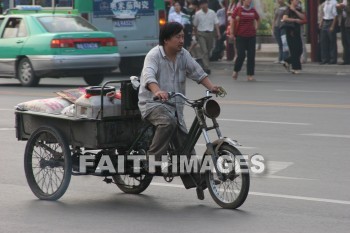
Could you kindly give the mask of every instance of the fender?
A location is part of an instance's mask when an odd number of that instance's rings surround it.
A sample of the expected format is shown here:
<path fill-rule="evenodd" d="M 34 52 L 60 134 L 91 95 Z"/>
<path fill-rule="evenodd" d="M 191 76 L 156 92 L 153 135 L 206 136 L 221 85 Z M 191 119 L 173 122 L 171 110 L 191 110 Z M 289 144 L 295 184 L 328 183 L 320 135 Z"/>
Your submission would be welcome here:
<path fill-rule="evenodd" d="M 218 139 L 213 142 L 212 143 L 213 147 L 216 148 L 215 151 L 216 155 L 218 152 L 218 148 L 219 148 L 225 143 L 234 147 L 235 147 L 238 151 L 237 146 L 241 146 L 240 145 L 237 141 L 227 137 L 223 137 L 223 138 Z M 208 148 L 205 152 L 205 154 L 209 154 Z"/>

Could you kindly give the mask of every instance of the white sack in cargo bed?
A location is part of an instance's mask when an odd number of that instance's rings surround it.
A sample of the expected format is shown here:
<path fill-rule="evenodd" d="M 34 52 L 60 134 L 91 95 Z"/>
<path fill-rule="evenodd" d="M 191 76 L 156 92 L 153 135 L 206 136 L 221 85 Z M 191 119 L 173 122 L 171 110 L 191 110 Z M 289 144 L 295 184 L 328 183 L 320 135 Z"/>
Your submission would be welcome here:
<path fill-rule="evenodd" d="M 55 114 L 61 114 L 61 111 L 65 108 L 71 105 L 71 103 L 67 100 L 63 98 L 59 97 L 54 97 L 56 98 L 42 99 L 34 100 L 18 104 L 16 107 L 17 110 L 30 111 L 40 112 L 44 113 Z"/>

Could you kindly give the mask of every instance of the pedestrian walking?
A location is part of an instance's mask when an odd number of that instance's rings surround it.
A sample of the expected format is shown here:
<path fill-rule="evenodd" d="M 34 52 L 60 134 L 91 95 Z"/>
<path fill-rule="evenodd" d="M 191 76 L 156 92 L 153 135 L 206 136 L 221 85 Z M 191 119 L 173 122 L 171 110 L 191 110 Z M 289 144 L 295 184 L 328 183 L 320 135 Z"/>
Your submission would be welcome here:
<path fill-rule="evenodd" d="M 337 15 L 337 11 L 336 7 L 337 3 L 336 0 L 326 0 L 325 3 L 323 10 L 324 11 L 324 15 L 321 24 L 321 65 L 326 64 L 337 64 L 337 40 L 336 35 Z"/>
<path fill-rule="evenodd" d="M 218 40 L 216 40 L 215 46 L 212 52 L 211 56 L 209 60 L 212 61 L 217 61 L 221 59 L 224 55 L 225 46 L 225 42 L 227 38 L 226 33 L 226 24 L 227 26 L 226 17 L 226 8 L 225 1 L 221 1 L 221 10 L 220 8 L 217 12 L 216 11 L 219 22 L 219 27 L 221 38 Z"/>
<path fill-rule="evenodd" d="M 281 28 L 281 21 L 285 11 L 286 11 L 287 7 L 286 3 L 285 5 L 285 0 L 278 0 L 278 5 L 275 10 L 275 13 L 272 27 L 273 29 L 273 35 L 278 45 L 279 50 L 279 54 L 278 59 L 275 63 L 278 63 L 283 64 L 285 59 L 288 57 L 289 52 L 287 43 L 286 38 L 286 33 L 285 28 Z"/>
<path fill-rule="evenodd" d="M 236 8 L 241 6 L 241 0 L 231 0 L 231 2 L 227 10 L 227 23 L 228 21 L 227 31 L 226 36 L 227 34 L 227 43 L 226 56 L 228 61 L 234 60 L 233 61 L 235 62 L 237 55 L 236 42 L 234 38 L 230 37 L 231 18 L 232 14 Z"/>
<path fill-rule="evenodd" d="M 231 28 L 230 37 L 235 38 L 236 42 L 237 52 L 237 59 L 235 60 L 234 69 L 232 76 L 233 80 L 237 80 L 238 74 L 241 70 L 243 64 L 247 55 L 247 81 L 257 81 L 254 79 L 255 65 L 256 39 L 256 34 L 259 23 L 259 15 L 255 9 L 255 8 L 251 6 L 252 0 L 243 0 L 242 6 L 236 8 L 231 17 Z"/>
<path fill-rule="evenodd" d="M 187 36 L 189 35 L 188 29 L 189 30 L 191 26 L 190 20 L 190 16 L 182 12 L 182 7 L 179 1 L 177 1 L 179 0 L 175 1 L 173 5 L 174 7 L 174 12 L 170 13 L 168 17 L 168 22 L 177 22 L 181 24 L 184 28 L 185 37 L 184 44 L 184 48 L 187 50 L 191 43 L 191 37 Z"/>
<path fill-rule="evenodd" d="M 208 4 L 207 0 L 200 0 L 200 6 L 201 10 L 196 13 L 193 24 L 196 37 L 199 44 L 203 53 L 203 63 L 205 72 L 209 74 L 212 72 L 209 68 L 209 59 L 212 48 L 213 49 L 215 34 L 218 40 L 221 37 L 219 27 L 219 22 L 216 13 L 212 10 L 208 8 Z"/>
<path fill-rule="evenodd" d="M 343 62 L 339 64 L 344 65 L 349 65 L 350 63 L 350 11 L 349 13 L 350 8 L 349 3 L 350 5 L 349 0 L 343 0 L 342 3 L 337 4 L 337 7 L 340 11 L 340 22 L 341 38 L 343 49 Z"/>
<path fill-rule="evenodd" d="M 282 25 L 286 30 L 286 36 L 289 49 L 290 53 L 289 57 L 285 59 L 284 66 L 289 73 L 290 69 L 290 64 L 292 67 L 291 73 L 295 74 L 299 74 L 302 68 L 300 60 L 303 50 L 302 42 L 301 37 L 301 27 L 300 25 L 305 23 L 305 16 L 299 4 L 299 0 L 289 0 L 289 6 L 286 10 L 283 16 L 282 21 Z"/>

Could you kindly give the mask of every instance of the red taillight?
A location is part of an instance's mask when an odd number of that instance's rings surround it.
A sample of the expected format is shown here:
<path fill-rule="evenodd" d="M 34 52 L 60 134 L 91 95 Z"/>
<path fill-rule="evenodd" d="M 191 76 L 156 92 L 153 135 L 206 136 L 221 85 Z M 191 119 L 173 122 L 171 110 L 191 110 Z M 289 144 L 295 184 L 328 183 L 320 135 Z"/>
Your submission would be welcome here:
<path fill-rule="evenodd" d="M 71 48 L 75 47 L 74 44 L 74 43 L 73 39 L 53 39 L 51 42 L 51 48 Z"/>
<path fill-rule="evenodd" d="M 165 25 L 166 21 L 166 14 L 164 10 L 159 10 L 159 25 L 161 26 Z"/>
<path fill-rule="evenodd" d="M 111 46 L 115 46 L 117 45 L 116 40 L 115 38 L 104 38 L 106 39 L 101 39 L 101 46 L 108 46 L 106 47 Z"/>
<path fill-rule="evenodd" d="M 96 43 L 101 47 L 108 47 L 117 46 L 117 43 L 115 38 L 77 38 L 75 39 L 53 39 L 51 42 L 51 48 L 73 48 L 75 47 L 77 43 Z"/>

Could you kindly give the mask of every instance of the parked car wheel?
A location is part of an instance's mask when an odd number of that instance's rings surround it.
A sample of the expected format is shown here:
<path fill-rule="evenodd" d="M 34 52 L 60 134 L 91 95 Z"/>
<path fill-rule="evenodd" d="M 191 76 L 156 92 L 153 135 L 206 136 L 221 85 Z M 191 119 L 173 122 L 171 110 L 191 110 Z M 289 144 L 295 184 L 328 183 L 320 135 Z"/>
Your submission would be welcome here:
<path fill-rule="evenodd" d="M 104 76 L 102 75 L 87 75 L 89 76 L 84 76 L 84 79 L 87 84 L 91 86 L 97 86 L 101 84 L 104 78 Z"/>
<path fill-rule="evenodd" d="M 33 86 L 37 86 L 40 80 L 40 78 L 36 76 L 30 61 L 28 58 L 22 58 L 19 63 L 17 69 L 17 79 L 21 82 L 22 86 L 33 87 Z"/>

